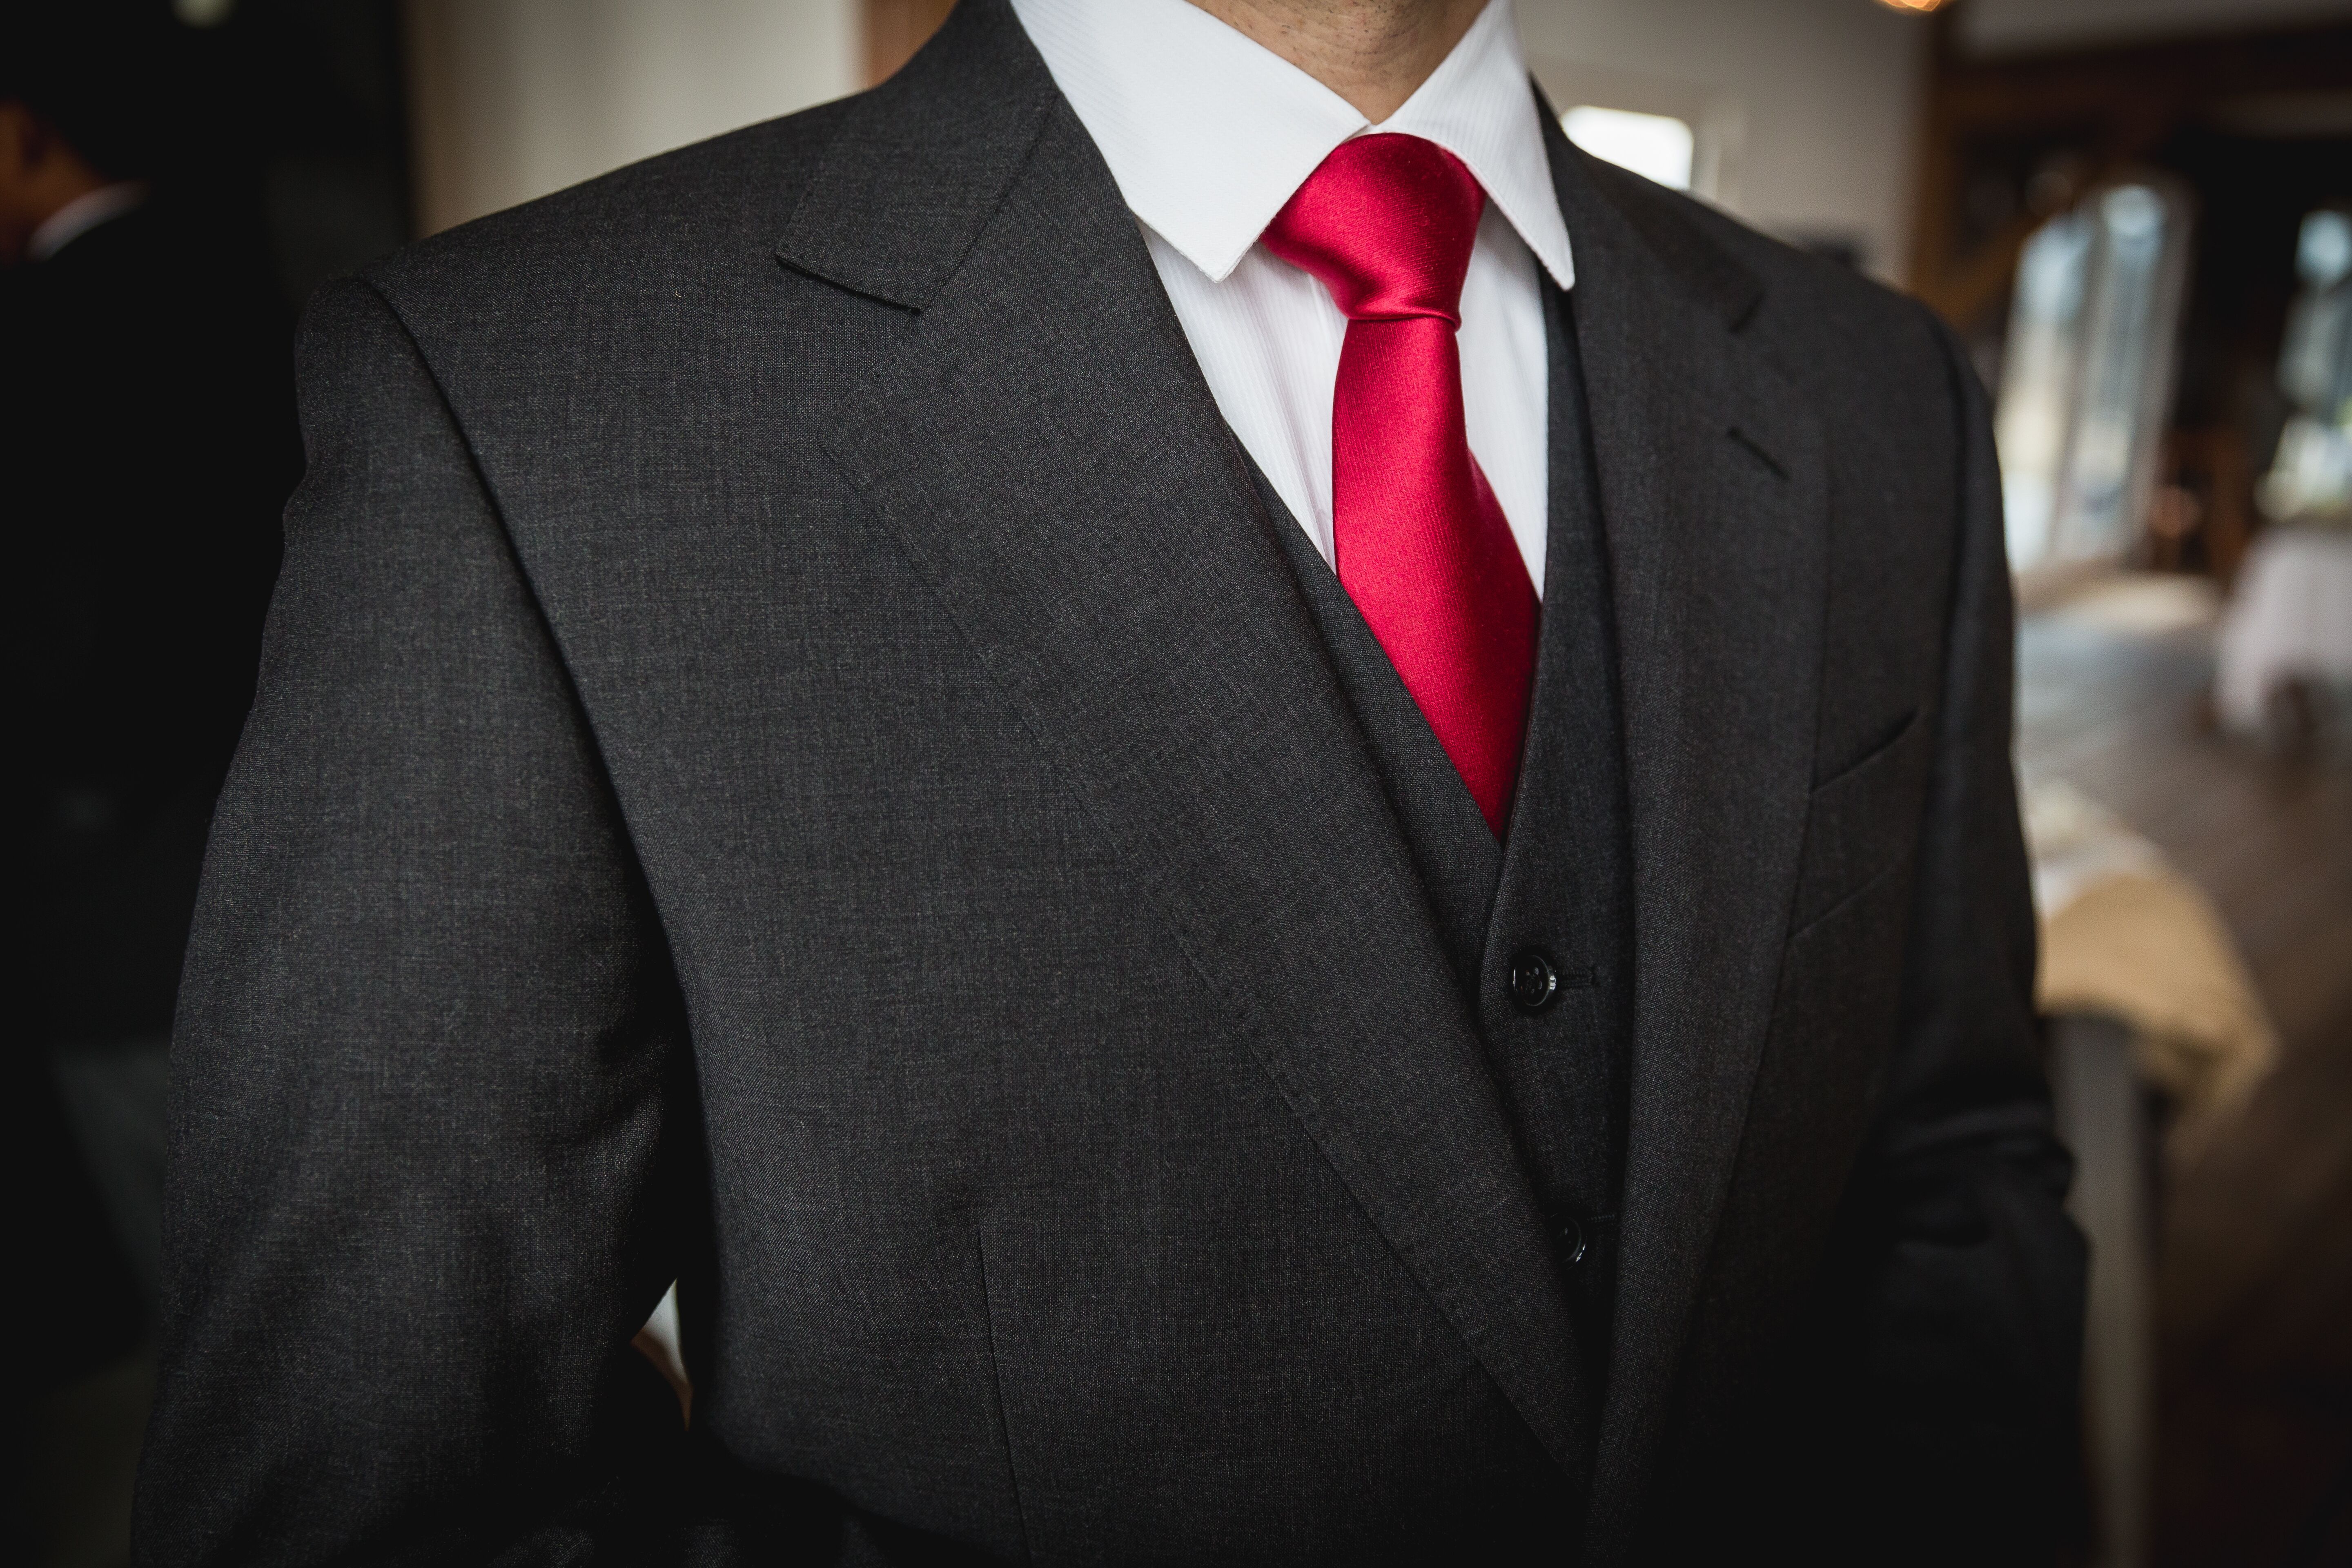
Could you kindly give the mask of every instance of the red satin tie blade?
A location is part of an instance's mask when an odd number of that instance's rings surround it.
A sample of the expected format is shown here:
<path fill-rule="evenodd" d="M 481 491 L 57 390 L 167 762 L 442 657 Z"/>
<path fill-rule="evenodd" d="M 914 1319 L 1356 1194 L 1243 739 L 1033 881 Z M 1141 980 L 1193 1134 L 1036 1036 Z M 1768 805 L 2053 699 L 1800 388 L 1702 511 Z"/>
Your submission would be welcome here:
<path fill-rule="evenodd" d="M 1538 641 L 1539 604 L 1507 520 L 1468 448 L 1458 349 L 1459 300 L 1486 196 L 1474 176 L 1454 155 L 1422 138 L 1381 134 L 1343 142 L 1303 184 L 1263 236 L 1269 250 L 1322 279 L 1349 321 L 1335 387 L 1333 426 L 1334 557 L 1338 574 L 1498 837 L 1505 833 L 1517 777 Z"/>

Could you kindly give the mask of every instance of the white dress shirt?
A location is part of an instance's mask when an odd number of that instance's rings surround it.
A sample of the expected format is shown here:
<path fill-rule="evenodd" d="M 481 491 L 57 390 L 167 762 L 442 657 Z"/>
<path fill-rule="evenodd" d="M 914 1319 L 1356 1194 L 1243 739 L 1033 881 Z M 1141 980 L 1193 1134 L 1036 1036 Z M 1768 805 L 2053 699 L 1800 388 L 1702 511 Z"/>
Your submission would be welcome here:
<path fill-rule="evenodd" d="M 1508 0 L 1493 0 L 1444 61 L 1396 113 L 1376 127 L 1328 88 L 1185 0 L 1012 0 L 1021 22 L 1103 155 L 1144 233 L 1159 273 L 1221 412 L 1326 559 L 1331 562 L 1333 393 L 1346 321 L 1319 280 L 1269 254 L 1257 239 L 1298 187 L 1339 143 L 1364 132 L 1405 132 L 1433 141 L 1462 159 L 1489 195 L 1463 291 L 1459 343 L 1469 445 L 1505 514 L 1539 594 L 1543 582 L 1548 503 L 1548 370 L 1538 266 L 1565 289 L 1574 281 L 1568 236 L 1553 191 L 1539 119 Z"/>

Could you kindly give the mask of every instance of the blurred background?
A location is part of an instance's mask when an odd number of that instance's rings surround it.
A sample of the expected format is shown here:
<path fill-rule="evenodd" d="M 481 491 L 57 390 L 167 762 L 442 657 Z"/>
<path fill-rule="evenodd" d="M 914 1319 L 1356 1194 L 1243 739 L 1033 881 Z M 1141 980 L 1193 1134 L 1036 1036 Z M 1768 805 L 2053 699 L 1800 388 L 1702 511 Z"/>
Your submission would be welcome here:
<path fill-rule="evenodd" d="M 1578 143 L 1923 299 L 1958 329 L 1990 389 L 2021 605 L 2019 755 L 2042 924 L 2050 1058 L 2095 1253 L 2079 1562 L 2122 1565 L 2352 1563 L 2352 0 L 1516 0 L 1530 65 Z M 300 473 L 287 350 L 309 290 L 402 243 L 668 148 L 856 90 L 893 72 L 945 16 L 942 0 L 0 0 L 0 483 L 21 566 L 9 574 L 12 695 L 27 743 L 13 773 L 12 1028 L 0 1132 L 17 1172 L 6 1426 L 6 1560 L 46 1565 L 123 1563 L 130 1477 L 151 1386 L 166 1030 L 206 817 L 249 693 L 283 498 Z"/>

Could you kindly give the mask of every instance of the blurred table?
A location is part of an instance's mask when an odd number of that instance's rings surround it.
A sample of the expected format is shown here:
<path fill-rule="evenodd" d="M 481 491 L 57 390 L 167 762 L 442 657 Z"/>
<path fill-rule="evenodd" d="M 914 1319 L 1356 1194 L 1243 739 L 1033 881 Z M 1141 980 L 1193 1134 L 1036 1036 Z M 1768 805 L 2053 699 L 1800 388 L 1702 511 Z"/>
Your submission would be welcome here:
<path fill-rule="evenodd" d="M 2272 695 L 2288 681 L 2301 679 L 2352 679 L 2352 530 L 2280 526 L 2258 536 L 2248 554 L 2219 637 L 2216 700 L 2221 720 L 2231 729 L 2251 731 L 2262 728 Z"/>
<path fill-rule="evenodd" d="M 2172 1152 L 2178 1157 L 2230 1119 L 2276 1059 L 2276 1041 L 2242 960 L 2209 899 L 2169 864 L 2158 847 L 2090 797 L 2059 779 L 2031 785 L 2022 797 L 2042 940 L 2036 1003 L 2048 1020 L 2046 1042 L 2060 1135 L 2077 1161 L 2069 1209 L 2091 1243 L 2084 1356 L 2084 1471 L 2097 1528 L 2096 1568 L 2142 1568 L 2150 1559 L 2155 1439 L 2155 1236 L 2158 1166 L 2157 1098 L 2170 1110 Z"/>
<path fill-rule="evenodd" d="M 2119 1020 L 2130 1027 L 2138 1075 L 2171 1102 L 2175 1153 L 2189 1153 L 2241 1108 L 2278 1058 L 2275 1035 L 2237 946 L 2206 894 L 2177 871 L 2155 847 L 2092 799 L 2061 781 L 2045 781 L 2025 791 L 2024 806 L 2042 940 L 2036 1003 L 2045 1016 L 2093 1015 Z"/>

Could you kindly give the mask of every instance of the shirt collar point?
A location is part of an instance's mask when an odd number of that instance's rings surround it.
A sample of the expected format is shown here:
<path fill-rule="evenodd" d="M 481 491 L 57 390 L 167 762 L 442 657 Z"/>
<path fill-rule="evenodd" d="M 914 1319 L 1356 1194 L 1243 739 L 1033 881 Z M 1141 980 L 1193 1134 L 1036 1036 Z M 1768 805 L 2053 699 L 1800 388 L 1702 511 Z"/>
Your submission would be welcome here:
<path fill-rule="evenodd" d="M 1527 241 L 1539 264 L 1561 290 L 1566 291 L 1574 286 L 1574 270 L 1572 247 L 1563 224 L 1558 230 Z"/>

